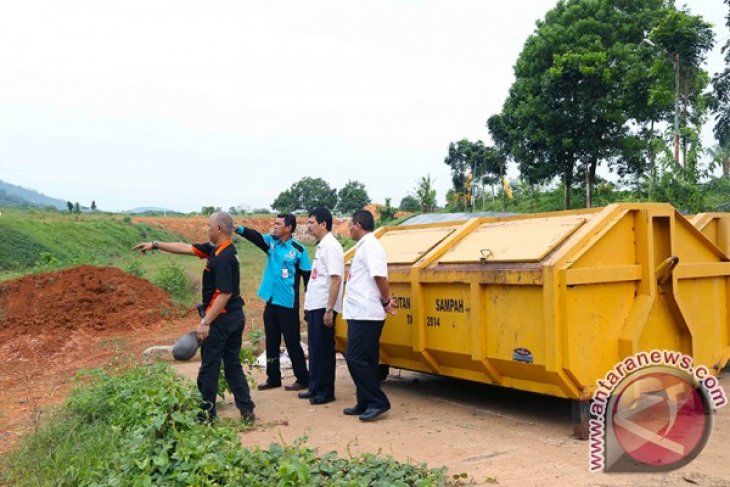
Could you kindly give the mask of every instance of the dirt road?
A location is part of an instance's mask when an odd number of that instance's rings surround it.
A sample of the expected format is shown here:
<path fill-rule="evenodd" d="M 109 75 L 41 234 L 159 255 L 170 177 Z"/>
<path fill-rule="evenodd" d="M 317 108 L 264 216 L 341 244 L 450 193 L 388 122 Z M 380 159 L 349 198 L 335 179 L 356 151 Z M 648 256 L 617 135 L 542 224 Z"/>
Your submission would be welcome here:
<path fill-rule="evenodd" d="M 450 474 L 466 473 L 478 485 L 535 486 L 730 486 L 730 451 L 725 441 L 730 435 L 730 407 L 718 411 L 710 440 L 700 456 L 682 469 L 664 474 L 593 474 L 588 471 L 588 442 L 571 438 L 570 402 L 563 400 L 468 382 L 435 377 L 406 371 L 394 371 L 383 386 L 394 407 L 382 420 L 364 424 L 356 418 L 342 415 L 341 410 L 354 404 L 354 388 L 344 363 L 338 355 L 336 402 L 315 407 L 282 388 L 263 392 L 253 391 L 258 424 L 254 429 L 241 434 L 242 445 L 266 446 L 272 442 L 291 442 L 306 434 L 309 445 L 323 451 L 336 450 L 342 455 L 381 452 L 403 461 L 426 462 L 433 467 L 447 465 Z M 177 369 L 186 376 L 195 377 L 199 363 L 176 364 Z M 237 410 L 228 400 L 220 415 L 236 417 Z M 730 372 L 721 375 L 721 384 L 730 392 Z M 254 375 L 259 384 L 265 380 L 264 374 L 256 369 Z M 292 371 L 286 371 L 284 383 L 293 381 Z"/>

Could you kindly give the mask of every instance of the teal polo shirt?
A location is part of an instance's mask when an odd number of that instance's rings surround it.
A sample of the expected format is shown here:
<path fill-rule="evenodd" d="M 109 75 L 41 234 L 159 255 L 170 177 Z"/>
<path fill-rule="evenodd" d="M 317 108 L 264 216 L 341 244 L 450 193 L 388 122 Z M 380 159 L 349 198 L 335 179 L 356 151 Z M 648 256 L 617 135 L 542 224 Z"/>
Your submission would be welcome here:
<path fill-rule="evenodd" d="M 299 283 L 302 272 L 311 272 L 311 265 L 309 257 L 304 245 L 292 238 L 283 243 L 269 234 L 263 235 L 249 228 L 240 226 L 236 229 L 237 233 L 258 246 L 268 255 L 267 263 L 257 295 L 266 302 L 289 308 L 299 308 Z"/>

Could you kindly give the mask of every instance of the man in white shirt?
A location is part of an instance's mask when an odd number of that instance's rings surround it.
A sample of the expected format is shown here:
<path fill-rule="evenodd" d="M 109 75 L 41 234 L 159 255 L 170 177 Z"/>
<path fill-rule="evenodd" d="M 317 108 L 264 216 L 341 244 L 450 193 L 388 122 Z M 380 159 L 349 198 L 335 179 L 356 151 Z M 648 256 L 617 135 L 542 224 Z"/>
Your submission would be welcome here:
<path fill-rule="evenodd" d="M 344 266 L 343 248 L 331 232 L 333 219 L 330 211 L 320 207 L 309 211 L 308 231 L 318 241 L 304 303 L 305 315 L 308 326 L 309 364 L 309 375 L 308 390 L 300 392 L 298 396 L 303 399 L 308 399 L 311 404 L 325 404 L 335 400 L 335 319 L 342 310 L 342 297 Z"/>
<path fill-rule="evenodd" d="M 390 409 L 390 402 L 382 390 L 378 378 L 379 350 L 379 342 L 387 312 L 395 315 L 395 305 L 389 293 L 386 255 L 382 246 L 372 233 L 374 229 L 374 220 L 372 214 L 364 209 L 354 213 L 349 228 L 351 237 L 357 242 L 354 256 L 351 263 L 346 288 L 343 315 L 348 323 L 348 339 L 346 355 L 347 365 L 356 387 L 357 402 L 355 406 L 343 409 L 345 415 L 358 415 L 360 420 L 365 421 L 375 420 Z"/>

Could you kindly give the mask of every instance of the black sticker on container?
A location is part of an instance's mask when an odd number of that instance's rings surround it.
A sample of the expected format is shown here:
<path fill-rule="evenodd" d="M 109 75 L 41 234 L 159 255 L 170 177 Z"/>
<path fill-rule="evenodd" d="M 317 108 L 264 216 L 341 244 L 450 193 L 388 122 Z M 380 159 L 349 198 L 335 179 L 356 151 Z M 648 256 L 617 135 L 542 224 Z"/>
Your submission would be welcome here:
<path fill-rule="evenodd" d="M 518 362 L 527 363 L 533 363 L 533 356 L 532 352 L 525 348 L 515 348 L 513 351 L 513 360 Z"/>

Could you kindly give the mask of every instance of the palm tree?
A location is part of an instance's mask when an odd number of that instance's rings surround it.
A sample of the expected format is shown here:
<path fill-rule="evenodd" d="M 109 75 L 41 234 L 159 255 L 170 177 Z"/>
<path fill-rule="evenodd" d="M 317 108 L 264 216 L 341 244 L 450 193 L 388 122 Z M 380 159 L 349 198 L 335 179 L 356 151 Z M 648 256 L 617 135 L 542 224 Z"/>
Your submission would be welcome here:
<path fill-rule="evenodd" d="M 708 155 L 712 158 L 711 167 L 715 167 L 718 166 L 722 167 L 723 177 L 727 178 L 730 177 L 730 147 L 721 147 L 720 145 L 716 145 L 716 146 L 707 150 Z"/>

